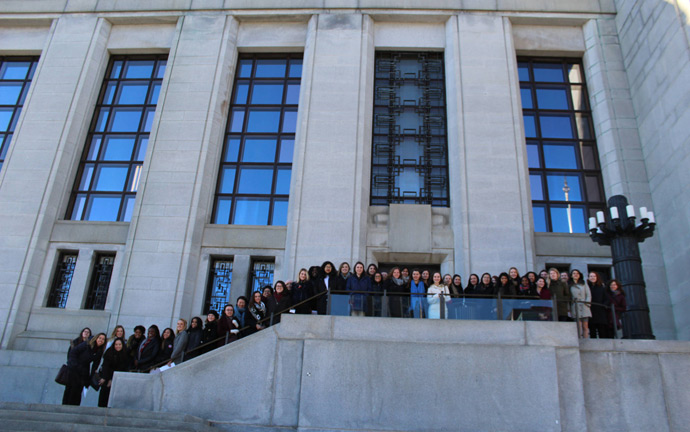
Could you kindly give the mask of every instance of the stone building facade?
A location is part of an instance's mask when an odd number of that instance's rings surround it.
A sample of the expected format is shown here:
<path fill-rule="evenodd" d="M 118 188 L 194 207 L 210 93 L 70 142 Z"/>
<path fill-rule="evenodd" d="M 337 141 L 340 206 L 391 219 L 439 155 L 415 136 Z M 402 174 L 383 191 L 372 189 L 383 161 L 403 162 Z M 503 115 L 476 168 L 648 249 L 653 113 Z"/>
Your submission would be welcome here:
<path fill-rule="evenodd" d="M 523 75 L 529 62 L 580 66 L 581 78 L 566 77 L 564 87 L 585 89 L 585 100 L 567 99 L 591 114 L 591 137 L 574 136 L 596 150 L 593 171 L 574 171 L 576 177 L 599 176 L 600 198 L 624 193 L 633 205 L 656 211 L 657 235 L 641 244 L 653 329 L 659 339 L 690 339 L 688 280 L 676 269 L 690 262 L 690 181 L 684 165 L 690 151 L 689 6 L 682 0 L 527 0 L 523 1 L 419 0 L 398 5 L 384 0 L 292 1 L 189 0 L 109 1 L 48 0 L 0 2 L 0 63 L 30 63 L 20 80 L 7 71 L 7 87 L 22 85 L 22 95 L 0 104 L 6 142 L 0 149 L 0 329 L 2 349 L 50 350 L 51 340 L 61 345 L 86 325 L 99 332 L 118 325 L 168 325 L 178 318 L 202 314 L 207 307 L 213 267 L 219 261 L 232 263 L 229 300 L 246 293 L 260 270 L 276 279 L 293 279 L 299 269 L 330 260 L 434 265 L 449 273 L 501 272 L 514 265 L 522 273 L 554 264 L 564 268 L 607 270 L 611 265 L 610 251 L 593 243 L 576 223 L 566 232 L 555 226 L 558 212 L 534 209 L 566 207 L 538 200 L 533 177 L 541 175 L 529 146 L 544 150 L 545 120 L 538 138 L 531 136 L 527 95 L 542 89 L 535 75 Z M 448 206 L 419 200 L 423 193 L 383 205 L 372 202 L 372 190 L 380 185 L 375 166 L 379 59 L 383 53 L 442 53 L 444 115 L 445 173 L 441 175 Z M 114 166 L 104 151 L 92 160 L 88 150 L 96 138 L 111 139 L 116 136 L 138 147 L 129 162 Z M 266 85 L 264 107 L 252 112 L 252 100 L 239 101 L 244 78 L 248 86 Z M 105 215 L 110 207 L 97 199 L 110 196 L 120 168 L 125 172 L 111 220 Z M 275 60 L 287 68 L 278 82 L 260 74 L 259 65 Z M 153 65 L 146 78 L 120 69 L 129 61 Z M 93 288 L 105 270 L 107 295 L 95 302 Z M 248 138 L 265 140 L 249 164 Z M 245 129 L 234 130 L 235 112 L 246 113 Z M 138 129 L 119 126 L 136 110 Z M 272 101 L 270 85 L 285 89 L 285 98 Z M 245 156 L 230 156 L 236 133 Z M 582 212 L 599 209 L 591 192 Z M 281 127 L 262 129 L 273 112 Z M 93 178 L 108 169 L 115 173 L 101 184 Z M 260 158 L 266 147 L 276 156 L 268 162 Z M 252 167 L 257 177 L 240 177 Z M 580 112 L 559 113 L 580 120 Z M 251 136 L 253 114 L 259 125 Z M 55 287 L 69 288 L 56 297 Z"/>

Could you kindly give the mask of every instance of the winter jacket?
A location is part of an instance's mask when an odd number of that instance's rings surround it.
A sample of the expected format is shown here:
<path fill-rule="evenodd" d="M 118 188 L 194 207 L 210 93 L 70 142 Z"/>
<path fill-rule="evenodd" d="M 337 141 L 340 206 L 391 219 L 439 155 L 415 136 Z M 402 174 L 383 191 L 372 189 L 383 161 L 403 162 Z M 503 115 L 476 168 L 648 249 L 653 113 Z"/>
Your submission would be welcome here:
<path fill-rule="evenodd" d="M 347 291 L 359 291 L 370 292 L 372 289 L 371 284 L 371 280 L 368 275 L 363 274 L 359 277 L 352 275 L 348 278 L 346 288 Z M 355 293 L 350 296 L 350 306 L 352 311 L 366 311 L 367 294 Z"/>
<path fill-rule="evenodd" d="M 186 329 L 177 334 L 174 341 L 173 348 L 170 358 L 175 364 L 181 363 L 186 356 L 183 356 L 187 348 L 189 340 L 189 334 Z"/>

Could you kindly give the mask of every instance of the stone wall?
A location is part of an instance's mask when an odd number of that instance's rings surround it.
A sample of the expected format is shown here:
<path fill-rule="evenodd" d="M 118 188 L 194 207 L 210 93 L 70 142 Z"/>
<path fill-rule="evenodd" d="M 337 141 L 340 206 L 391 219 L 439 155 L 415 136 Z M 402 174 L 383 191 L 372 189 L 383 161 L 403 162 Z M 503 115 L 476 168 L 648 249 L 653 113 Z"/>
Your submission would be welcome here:
<path fill-rule="evenodd" d="M 351 430 L 537 430 L 548 431 L 623 430 L 679 430 L 690 421 L 690 397 L 685 390 L 690 383 L 686 373 L 690 360 L 690 344 L 683 342 L 600 340 L 579 341 L 573 323 L 448 321 L 306 316 L 289 316 L 276 326 L 156 375 L 116 374 L 110 400 L 111 407 L 187 413 L 215 421 L 228 430 L 242 430 L 250 425 L 297 428 L 304 430 L 346 429 Z"/>

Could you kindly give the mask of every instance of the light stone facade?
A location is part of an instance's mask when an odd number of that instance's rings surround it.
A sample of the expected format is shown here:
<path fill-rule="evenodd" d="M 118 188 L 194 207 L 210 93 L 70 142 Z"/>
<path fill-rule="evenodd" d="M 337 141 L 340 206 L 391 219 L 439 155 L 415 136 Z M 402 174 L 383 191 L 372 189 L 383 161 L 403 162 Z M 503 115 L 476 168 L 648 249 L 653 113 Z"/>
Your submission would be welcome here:
<path fill-rule="evenodd" d="M 249 0 L 151 0 L 145 1 L 7 0 L 0 2 L 0 55 L 40 55 L 40 61 L 0 177 L 0 331 L 2 348 L 57 351 L 84 326 L 108 332 L 117 324 L 169 325 L 178 319 L 202 313 L 211 259 L 216 256 L 233 256 L 232 300 L 247 290 L 252 257 L 274 257 L 277 279 L 293 279 L 298 268 L 330 261 L 437 264 L 448 273 L 500 272 L 514 265 L 522 272 L 541 269 L 547 263 L 569 264 L 574 268 L 611 264 L 610 251 L 593 243 L 585 234 L 534 233 L 516 55 L 576 57 L 584 61 L 606 195 L 625 194 L 633 204 L 655 210 L 659 233 L 641 245 L 654 332 L 659 339 L 690 339 L 690 297 L 687 279 L 676 269 L 690 262 L 690 179 L 684 165 L 690 152 L 689 5 L 682 0 L 521 0 L 412 0 L 401 3 L 384 0 Z M 301 52 L 304 57 L 287 226 L 211 225 L 212 209 L 238 52 Z M 451 208 L 403 205 L 369 206 L 375 51 L 392 49 L 443 51 L 445 62 Z M 80 222 L 64 218 L 109 55 L 168 53 L 168 61 L 131 222 Z M 82 310 L 96 252 L 117 252 L 105 311 Z M 63 249 L 80 251 L 66 309 L 45 308 L 58 255 Z"/>

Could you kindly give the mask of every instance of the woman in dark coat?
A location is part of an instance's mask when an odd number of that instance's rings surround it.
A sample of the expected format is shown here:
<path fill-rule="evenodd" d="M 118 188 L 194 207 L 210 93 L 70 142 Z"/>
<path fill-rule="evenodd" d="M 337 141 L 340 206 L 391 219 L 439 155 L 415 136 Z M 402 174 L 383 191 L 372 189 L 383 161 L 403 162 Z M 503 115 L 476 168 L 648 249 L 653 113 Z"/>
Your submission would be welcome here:
<path fill-rule="evenodd" d="M 129 366 L 129 359 L 125 347 L 125 339 L 117 337 L 113 342 L 110 348 L 108 348 L 103 356 L 103 363 L 101 369 L 99 382 L 100 386 L 98 402 L 98 407 L 107 407 L 108 405 L 110 391 L 114 372 L 118 371 L 123 372 L 128 370 Z"/>
<path fill-rule="evenodd" d="M 483 273 L 479 283 L 476 288 L 475 293 L 476 294 L 483 297 L 494 297 L 494 287 L 490 273 Z"/>
<path fill-rule="evenodd" d="M 187 331 L 188 335 L 188 341 L 185 355 L 184 360 L 186 361 L 197 356 L 201 354 L 202 349 L 195 349 L 200 346 L 202 342 L 203 332 L 203 325 L 202 321 L 200 317 L 193 317 L 190 322 L 190 326 Z"/>
<path fill-rule="evenodd" d="M 224 338 L 218 341 L 218 347 L 224 346 L 226 343 L 230 343 L 239 339 L 239 323 L 234 316 L 234 306 L 227 304 L 224 309 L 222 317 L 218 321 L 218 337 L 222 337 Z"/>
<path fill-rule="evenodd" d="M 609 298 L 606 293 L 607 289 L 601 280 L 600 275 L 596 272 L 590 272 L 587 280 L 590 290 L 592 303 L 590 308 L 592 316 L 589 321 L 590 335 L 591 338 L 611 338 L 610 329 L 608 324 L 607 313 L 609 309 Z"/>
<path fill-rule="evenodd" d="M 552 296 L 556 296 L 557 302 L 558 320 L 564 322 L 571 321 L 568 315 L 570 310 L 570 303 L 572 296 L 569 288 L 566 283 L 561 280 L 559 271 L 555 268 L 550 268 L 548 272 L 549 276 L 548 285 L 549 290 Z"/>
<path fill-rule="evenodd" d="M 70 343 L 67 354 L 69 355 L 70 351 L 75 347 L 79 345 L 83 342 L 88 342 L 92 337 L 92 333 L 89 327 L 84 327 L 77 338 L 73 339 Z"/>
<path fill-rule="evenodd" d="M 607 310 L 611 336 L 622 330 L 622 315 L 627 311 L 627 304 L 625 294 L 619 281 L 613 278 L 609 284 L 609 289 L 607 293 L 610 304 L 614 305 L 615 313 L 615 318 L 612 316 L 610 307 Z"/>
<path fill-rule="evenodd" d="M 397 266 L 391 269 L 388 277 L 384 283 L 384 288 L 387 294 L 389 303 L 389 315 L 392 317 L 404 317 L 406 312 L 409 308 L 409 296 L 405 296 L 403 295 L 410 292 L 407 285 L 403 279 L 401 271 Z"/>
<path fill-rule="evenodd" d="M 307 270 L 303 268 L 299 271 L 297 280 L 292 284 L 292 304 L 295 305 L 296 314 L 310 314 L 312 309 L 309 301 L 298 305 L 298 303 L 302 302 L 312 297 L 312 287 Z"/>
<path fill-rule="evenodd" d="M 175 336 L 174 331 L 170 328 L 166 328 L 163 332 L 161 338 L 161 347 L 159 351 L 158 357 L 156 359 L 155 363 L 159 363 L 170 360 L 172 353 L 174 349 L 174 344 Z"/>
<path fill-rule="evenodd" d="M 277 324 L 280 323 L 281 317 L 281 312 L 286 311 L 291 307 L 291 298 L 283 281 L 279 280 L 275 284 L 273 296 L 268 301 L 267 307 L 268 315 L 273 315 L 273 324 Z"/>
<path fill-rule="evenodd" d="M 266 323 L 264 319 L 267 315 L 267 309 L 262 300 L 262 295 L 260 291 L 255 291 L 252 295 L 249 307 L 248 306 L 245 321 L 247 328 L 245 335 L 250 335 L 266 327 Z"/>
<path fill-rule="evenodd" d="M 466 287 L 465 286 L 464 294 L 467 295 L 473 295 L 477 294 L 477 290 L 480 282 L 479 276 L 476 274 L 472 273 L 468 279 L 468 283 Z"/>
<path fill-rule="evenodd" d="M 207 318 L 203 332 L 202 339 L 202 343 L 205 347 L 200 350 L 205 353 L 210 351 L 217 347 L 217 342 L 213 342 L 218 338 L 218 329 L 217 327 L 219 318 L 218 313 L 214 310 L 210 310 L 207 316 Z"/>
<path fill-rule="evenodd" d="M 134 364 L 138 354 L 138 350 L 140 345 L 145 339 L 146 328 L 142 325 L 138 325 L 134 328 L 133 333 L 128 339 L 126 345 L 126 351 L 128 356 L 130 360 L 130 364 L 129 369 L 131 370 L 136 368 Z"/>
<path fill-rule="evenodd" d="M 371 278 L 365 274 L 363 262 L 357 262 L 355 265 L 355 274 L 349 277 L 347 282 L 346 289 L 347 291 L 366 292 L 371 292 Z M 361 293 L 355 293 L 350 296 L 350 316 L 365 316 L 365 311 L 368 295 Z"/>
<path fill-rule="evenodd" d="M 322 265 L 318 281 L 312 283 L 314 294 L 322 294 L 316 298 L 316 310 L 319 315 L 326 315 L 328 308 L 328 293 L 332 290 L 336 289 L 337 277 L 335 267 L 330 261 L 325 261 Z"/>
<path fill-rule="evenodd" d="M 367 314 L 369 316 L 382 317 L 382 302 L 384 287 L 384 283 L 382 274 L 377 271 L 371 277 L 371 291 L 374 293 L 378 293 L 378 295 L 373 295 L 369 297 L 368 307 Z"/>
<path fill-rule="evenodd" d="M 149 327 L 147 334 L 147 337 L 140 345 L 137 352 L 137 356 L 135 360 L 135 366 L 139 371 L 148 373 L 150 369 L 155 363 L 161 348 L 161 341 L 159 328 L 155 325 Z"/>
<path fill-rule="evenodd" d="M 67 363 L 68 371 L 68 383 L 65 387 L 62 402 L 63 405 L 80 405 L 83 388 L 89 385 L 91 376 L 99 365 L 107 339 L 106 333 L 99 333 L 97 336 L 89 341 L 84 341 L 70 350 Z"/>
<path fill-rule="evenodd" d="M 494 292 L 497 297 L 500 294 L 501 297 L 510 296 L 516 296 L 515 286 L 510 279 L 507 273 L 504 272 L 499 275 L 499 281 L 497 286 L 495 287 Z"/>
<path fill-rule="evenodd" d="M 346 291 L 347 281 L 351 275 L 350 270 L 350 265 L 346 262 L 342 262 L 339 268 L 338 275 L 336 279 L 336 291 Z"/>

